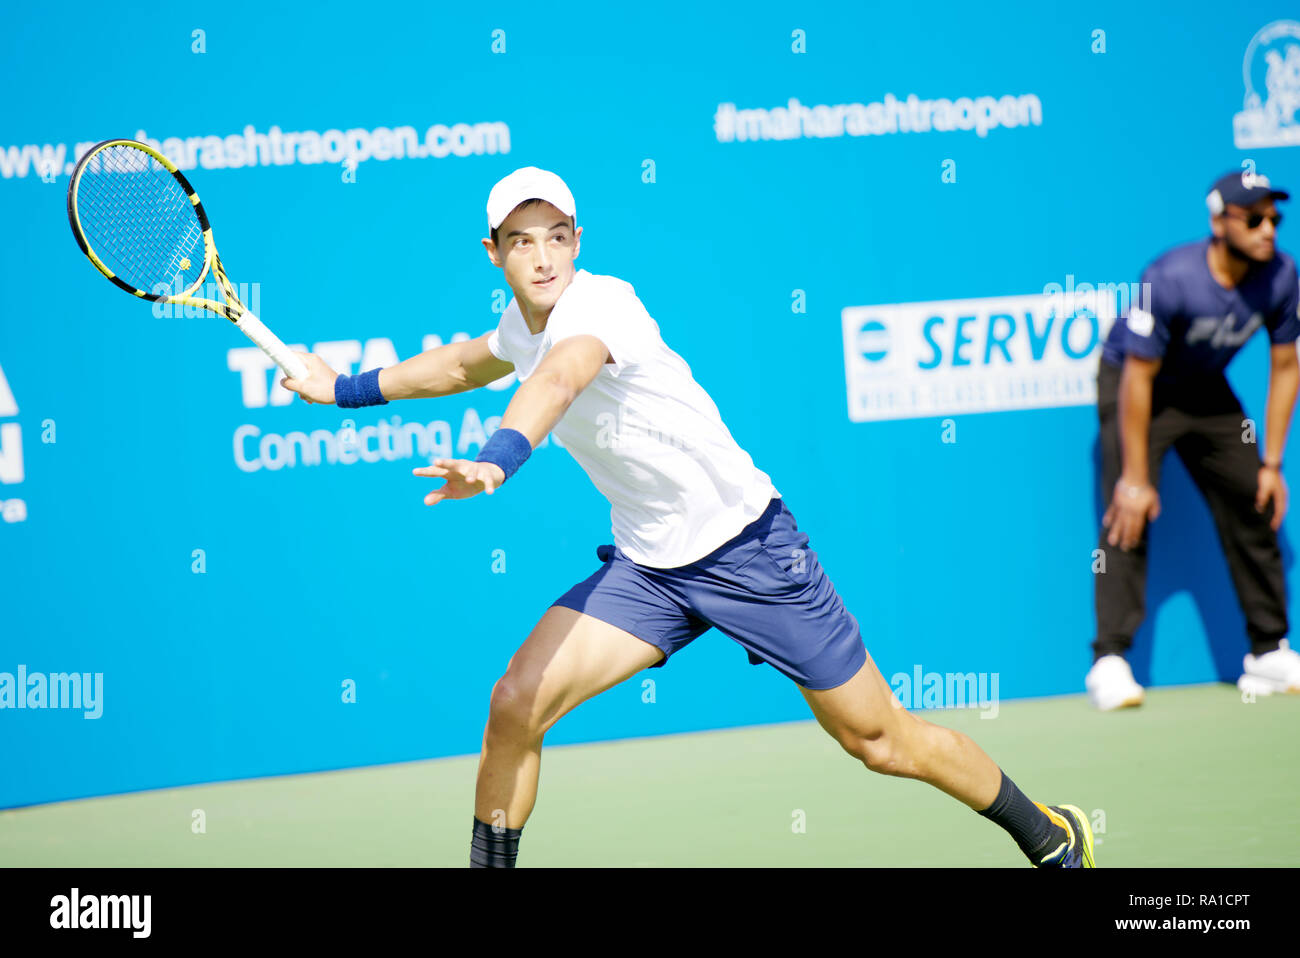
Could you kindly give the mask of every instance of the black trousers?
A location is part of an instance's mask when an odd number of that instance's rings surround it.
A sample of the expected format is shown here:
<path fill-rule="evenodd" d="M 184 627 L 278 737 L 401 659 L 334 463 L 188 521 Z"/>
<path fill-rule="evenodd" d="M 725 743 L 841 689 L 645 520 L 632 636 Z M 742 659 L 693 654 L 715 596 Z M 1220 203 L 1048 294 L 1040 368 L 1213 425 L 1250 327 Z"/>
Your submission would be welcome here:
<path fill-rule="evenodd" d="M 1209 506 L 1245 619 L 1253 653 L 1271 651 L 1288 632 L 1284 571 L 1277 536 L 1269 524 L 1274 509 L 1271 501 L 1261 515 L 1255 508 L 1263 431 L 1261 422 L 1255 444 L 1243 441 L 1245 415 L 1225 376 L 1206 377 L 1187 387 L 1172 387 L 1157 383 L 1153 391 L 1149 444 L 1149 481 L 1158 488 L 1162 458 L 1172 445 Z M 1095 656 L 1127 652 L 1144 617 L 1148 544 L 1146 528 L 1139 543 L 1129 551 L 1107 544 L 1108 529 L 1102 528 L 1097 547 L 1104 553 L 1105 571 L 1094 573 L 1097 634 L 1093 647 Z M 1097 378 L 1102 468 L 1102 508 L 1108 507 L 1123 467 L 1118 416 L 1118 388 L 1122 370 L 1101 360 Z M 1162 503 L 1162 524 L 1171 523 Z"/>

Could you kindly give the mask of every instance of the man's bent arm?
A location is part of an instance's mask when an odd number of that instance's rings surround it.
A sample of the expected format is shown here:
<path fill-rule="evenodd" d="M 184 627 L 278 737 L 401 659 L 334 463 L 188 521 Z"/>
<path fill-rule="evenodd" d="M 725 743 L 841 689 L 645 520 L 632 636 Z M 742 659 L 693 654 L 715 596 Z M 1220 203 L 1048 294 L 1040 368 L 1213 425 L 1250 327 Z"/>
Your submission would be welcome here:
<path fill-rule="evenodd" d="M 1149 484 L 1149 468 L 1148 455 L 1153 383 L 1161 364 L 1161 359 L 1149 360 L 1129 355 L 1125 359 L 1118 393 L 1118 413 L 1122 452 L 1122 479 L 1134 485 L 1143 486 Z"/>
<path fill-rule="evenodd" d="M 451 395 L 481 387 L 512 372 L 513 365 L 496 357 L 487 347 L 490 333 L 471 340 L 436 347 L 381 371 L 379 377 L 380 391 L 385 399 L 429 398 Z"/>
<path fill-rule="evenodd" d="M 559 421 L 575 399 L 599 374 L 609 354 L 603 342 L 592 335 L 579 335 L 563 340 L 552 348 L 534 372 L 516 391 L 502 418 L 500 428 L 514 429 L 523 434 L 535 448 Z"/>
<path fill-rule="evenodd" d="M 1264 462 L 1275 466 L 1281 463 L 1290 423 L 1300 383 L 1300 360 L 1297 356 L 1296 343 L 1273 345 L 1270 352 L 1270 376 L 1266 411 L 1266 436 Z"/>

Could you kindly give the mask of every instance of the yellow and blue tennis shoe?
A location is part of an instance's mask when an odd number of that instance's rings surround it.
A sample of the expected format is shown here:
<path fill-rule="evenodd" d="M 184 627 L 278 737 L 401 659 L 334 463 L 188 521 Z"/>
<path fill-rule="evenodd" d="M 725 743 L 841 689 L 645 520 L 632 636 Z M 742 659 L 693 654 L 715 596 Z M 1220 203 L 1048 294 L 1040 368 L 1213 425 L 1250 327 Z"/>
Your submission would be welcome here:
<path fill-rule="evenodd" d="M 1046 814 L 1053 823 L 1061 827 L 1067 834 L 1068 840 L 1046 854 L 1035 867 L 1068 868 L 1094 868 L 1094 837 L 1089 820 L 1080 808 L 1072 805 L 1048 806 L 1035 802 L 1036 806 Z"/>

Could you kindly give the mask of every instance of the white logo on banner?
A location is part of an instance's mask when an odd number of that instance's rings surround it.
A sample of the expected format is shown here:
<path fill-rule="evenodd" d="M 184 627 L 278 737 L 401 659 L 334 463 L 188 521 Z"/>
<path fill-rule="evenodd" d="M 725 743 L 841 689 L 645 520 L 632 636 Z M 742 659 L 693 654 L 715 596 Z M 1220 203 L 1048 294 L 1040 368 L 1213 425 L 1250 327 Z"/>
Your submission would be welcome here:
<path fill-rule="evenodd" d="M 306 409 L 298 405 L 300 427 L 284 433 L 266 431 L 256 423 L 241 423 L 233 432 L 232 447 L 235 466 L 243 472 L 276 471 L 291 467 L 395 461 L 413 458 L 464 457 L 483 445 L 500 424 L 501 416 L 483 417 L 475 407 L 465 408 L 457 430 L 449 420 L 403 422 L 401 415 L 388 415 L 375 422 L 361 422 L 372 417 L 367 411 Z M 227 368 L 237 374 L 243 406 L 250 409 L 291 405 L 296 394 L 279 385 L 283 373 L 259 347 L 228 348 Z M 311 350 L 338 372 L 350 374 L 379 367 L 391 367 L 399 361 L 391 339 L 378 337 L 369 339 L 315 342 Z M 513 373 L 485 386 L 492 392 L 502 391 L 518 383 Z M 422 352 L 443 346 L 441 336 L 431 334 L 423 336 Z M 451 344 L 471 340 L 470 334 L 459 331 L 450 338 Z M 554 437 L 547 435 L 536 448 L 547 446 Z M 306 351 L 302 345 L 288 344 L 291 349 Z"/>
<path fill-rule="evenodd" d="M 849 419 L 854 422 L 1092 404 L 1095 400 L 1096 352 L 1115 319 L 1114 292 L 1090 291 L 853 307 L 841 311 Z"/>
<path fill-rule="evenodd" d="M 24 472 L 21 435 L 21 426 L 17 423 L 0 423 L 0 483 L 7 484 L 21 483 L 24 478 Z M 2 368 L 0 368 L 0 417 L 17 417 L 19 410 L 14 395 Z"/>
<path fill-rule="evenodd" d="M 0 423 L 0 484 L 15 484 L 23 482 L 25 475 L 24 471 L 21 426 L 15 422 Z M 16 498 L 6 499 L 0 496 L 0 522 L 9 523 L 24 521 L 27 517 L 27 506 L 24 500 Z M 16 417 L 20 411 L 4 371 L 0 367 L 0 417 Z"/>
<path fill-rule="evenodd" d="M 1297 121 L 1297 112 L 1300 108 L 1300 23 L 1288 19 L 1269 23 L 1253 37 L 1246 50 L 1243 65 L 1245 92 L 1243 110 L 1234 116 L 1234 143 L 1238 149 L 1300 145 L 1300 125 Z"/>

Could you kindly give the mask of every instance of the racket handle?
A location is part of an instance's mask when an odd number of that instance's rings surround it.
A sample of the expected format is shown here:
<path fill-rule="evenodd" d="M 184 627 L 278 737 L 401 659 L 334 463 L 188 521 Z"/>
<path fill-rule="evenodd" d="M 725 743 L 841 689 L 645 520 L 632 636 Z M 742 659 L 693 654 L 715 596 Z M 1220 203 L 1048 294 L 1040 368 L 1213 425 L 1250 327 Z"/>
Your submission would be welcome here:
<path fill-rule="evenodd" d="M 234 324 L 243 332 L 273 360 L 287 376 L 301 381 L 309 376 L 306 364 L 273 333 L 251 312 L 245 312 Z"/>

